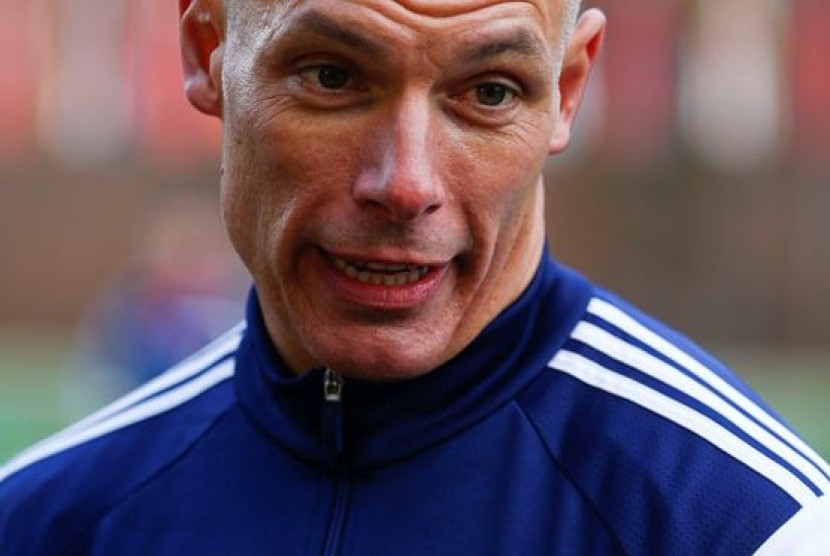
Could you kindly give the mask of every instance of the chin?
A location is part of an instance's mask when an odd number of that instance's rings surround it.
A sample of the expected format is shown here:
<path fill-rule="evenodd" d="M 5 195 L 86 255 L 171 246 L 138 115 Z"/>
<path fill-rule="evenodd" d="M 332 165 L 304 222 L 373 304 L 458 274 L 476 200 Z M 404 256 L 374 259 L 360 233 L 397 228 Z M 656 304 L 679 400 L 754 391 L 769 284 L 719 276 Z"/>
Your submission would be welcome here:
<path fill-rule="evenodd" d="M 453 346 L 458 344 L 455 327 L 443 319 L 406 319 L 396 322 L 364 322 L 356 325 L 354 317 L 335 320 L 316 327 L 301 336 L 307 352 L 318 366 L 329 368 L 348 378 L 373 381 L 399 381 L 413 379 L 430 373 L 454 355 Z"/>
<path fill-rule="evenodd" d="M 367 381 L 390 382 L 409 380 L 428 374 L 441 365 L 443 358 L 422 353 L 408 354 L 403 350 L 392 353 L 385 349 L 383 353 L 372 354 L 364 352 L 360 354 L 351 353 L 335 355 L 321 360 L 330 363 L 323 365 L 340 373 L 343 377 Z"/>

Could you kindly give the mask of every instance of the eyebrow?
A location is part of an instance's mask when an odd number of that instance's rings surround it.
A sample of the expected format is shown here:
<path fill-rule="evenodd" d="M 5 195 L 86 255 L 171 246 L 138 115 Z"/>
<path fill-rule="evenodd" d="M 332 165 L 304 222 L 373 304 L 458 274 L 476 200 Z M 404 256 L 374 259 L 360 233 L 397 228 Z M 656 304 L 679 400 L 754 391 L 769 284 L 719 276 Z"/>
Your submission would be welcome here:
<path fill-rule="evenodd" d="M 480 62 L 507 53 L 516 53 L 529 58 L 546 58 L 547 49 L 544 42 L 535 35 L 524 29 L 518 29 L 514 33 L 474 47 L 462 55 L 462 59 L 469 62 Z"/>
<path fill-rule="evenodd" d="M 354 30 L 331 16 L 316 10 L 309 10 L 296 18 L 293 27 L 296 33 L 312 33 L 319 36 L 329 38 L 361 51 L 372 57 L 388 57 L 392 52 L 388 46 Z M 545 42 L 525 29 L 518 29 L 513 32 L 473 46 L 461 54 L 460 60 L 469 63 L 481 62 L 504 54 L 515 53 L 529 58 L 540 59 L 547 59 L 547 50 Z"/>
<path fill-rule="evenodd" d="M 364 35 L 353 30 L 325 14 L 315 10 L 311 10 L 299 16 L 295 23 L 298 32 L 309 32 L 320 36 L 329 38 L 361 51 L 370 56 L 384 56 L 389 54 L 389 49 L 381 43 L 372 40 Z"/>

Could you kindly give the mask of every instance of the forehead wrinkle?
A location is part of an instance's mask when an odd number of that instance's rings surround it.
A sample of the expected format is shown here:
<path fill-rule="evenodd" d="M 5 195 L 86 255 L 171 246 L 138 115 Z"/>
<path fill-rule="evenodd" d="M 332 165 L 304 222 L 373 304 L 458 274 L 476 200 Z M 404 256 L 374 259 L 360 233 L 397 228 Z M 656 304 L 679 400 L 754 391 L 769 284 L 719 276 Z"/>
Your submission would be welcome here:
<path fill-rule="evenodd" d="M 240 37 L 257 51 L 272 51 L 280 41 L 281 35 L 309 33 L 330 38 L 380 59 L 387 59 L 401 55 L 400 48 L 392 46 L 360 29 L 366 17 L 404 27 L 393 32 L 389 27 L 381 34 L 402 39 L 406 36 L 413 53 L 420 50 L 423 55 L 437 47 L 442 50 L 452 46 L 432 33 L 455 26 L 450 20 L 459 15 L 463 17 L 476 12 L 492 12 L 486 20 L 496 24 L 496 29 L 486 30 L 490 25 L 467 27 L 459 35 L 469 37 L 455 45 L 456 53 L 453 58 L 473 63 L 504 54 L 514 54 L 549 63 L 556 57 L 547 42 L 559 42 L 556 31 L 544 23 L 551 23 L 546 17 L 557 14 L 546 11 L 551 7 L 566 0 L 474 0 L 457 3 L 474 9 L 452 10 L 455 14 L 413 12 L 412 6 L 401 0 L 367 0 L 353 3 L 349 0 L 243 0 L 248 3 L 247 31 L 242 32 L 247 38 Z M 540 35 L 527 29 L 504 30 L 503 10 L 511 6 L 524 6 L 537 13 L 542 24 Z M 448 0 L 427 0 L 427 3 L 444 4 Z M 414 40 L 418 34 L 426 41 Z M 547 35 L 553 30 L 554 36 Z M 468 51 L 464 52 L 465 42 Z"/>
<path fill-rule="evenodd" d="M 544 12 L 540 5 L 546 5 L 550 3 L 559 3 L 567 0 L 440 0 L 391 0 L 405 10 L 414 14 L 432 18 L 440 18 L 456 16 L 483 10 L 500 4 L 513 3 L 525 3 L 533 5 L 537 11 Z"/>
<path fill-rule="evenodd" d="M 312 9 L 299 15 L 293 23 L 291 32 L 306 32 L 315 34 L 323 37 L 327 37 L 364 52 L 372 56 L 385 56 L 389 55 L 389 49 L 384 44 L 375 41 L 322 12 Z"/>

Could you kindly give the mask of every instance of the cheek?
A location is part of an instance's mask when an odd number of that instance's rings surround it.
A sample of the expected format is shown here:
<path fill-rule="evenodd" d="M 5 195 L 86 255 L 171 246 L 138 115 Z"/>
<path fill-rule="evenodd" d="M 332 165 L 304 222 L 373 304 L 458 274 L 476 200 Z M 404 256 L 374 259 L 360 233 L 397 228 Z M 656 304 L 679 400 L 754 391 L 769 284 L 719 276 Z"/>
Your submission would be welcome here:
<path fill-rule="evenodd" d="M 234 111 L 232 117 L 226 117 L 223 141 L 223 175 L 221 192 L 223 216 L 231 240 L 245 263 L 254 275 L 270 247 L 268 243 L 273 236 L 270 230 L 281 225 L 282 215 L 291 198 L 291 188 L 286 186 L 291 181 L 284 169 L 287 165 L 280 150 L 275 148 L 277 138 L 264 134 L 254 118 L 249 117 L 244 111 Z"/>
<path fill-rule="evenodd" d="M 464 156 L 458 156 L 452 163 L 451 172 L 460 180 L 454 188 L 474 228 L 491 236 L 499 234 L 503 228 L 520 224 L 520 221 L 536 201 L 536 190 L 547 153 L 547 137 L 537 128 L 527 133 L 514 132 L 494 135 L 483 140 L 478 140 L 464 144 Z"/>
<path fill-rule="evenodd" d="M 258 264 L 254 257 L 262 250 L 257 248 L 260 240 L 258 231 L 261 227 L 261 219 L 264 215 L 252 208 L 263 205 L 258 194 L 250 184 L 255 181 L 255 177 L 249 175 L 238 168 L 225 168 L 222 180 L 221 189 L 221 204 L 223 220 L 231 242 L 242 260 L 251 272 L 255 274 L 255 269 Z"/>
<path fill-rule="evenodd" d="M 323 125 L 298 116 L 289 117 L 276 107 L 268 105 L 255 113 L 243 111 L 232 112 L 233 122 L 226 125 L 223 154 L 225 165 L 222 191 L 223 211 L 231 239 L 242 257 L 251 268 L 283 261 L 314 227 L 314 222 L 329 217 L 332 210 L 342 210 L 358 168 L 362 150 L 359 131 L 353 126 Z"/>
<path fill-rule="evenodd" d="M 252 103 L 257 109 L 244 111 L 235 120 L 226 143 L 241 152 L 244 165 L 255 167 L 251 172 L 258 174 L 259 179 L 268 181 L 270 190 L 289 190 L 293 187 L 299 189 L 299 193 L 313 192 L 335 179 L 341 180 L 360 155 L 363 133 L 358 122 L 328 117 L 324 118 L 303 113 L 285 99 L 260 99 Z M 274 191 L 275 194 L 290 194 L 294 191 Z"/>

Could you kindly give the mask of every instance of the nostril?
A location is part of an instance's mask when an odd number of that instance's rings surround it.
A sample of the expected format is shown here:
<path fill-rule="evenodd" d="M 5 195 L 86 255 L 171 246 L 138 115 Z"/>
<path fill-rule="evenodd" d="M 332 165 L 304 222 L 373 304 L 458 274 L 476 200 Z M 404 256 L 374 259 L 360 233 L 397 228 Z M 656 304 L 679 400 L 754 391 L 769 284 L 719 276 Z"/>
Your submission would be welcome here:
<path fill-rule="evenodd" d="M 352 190 L 352 195 L 357 202 L 368 209 L 374 211 L 381 210 L 390 220 L 407 221 L 435 213 L 443 204 L 442 184 L 430 176 L 419 176 L 412 172 L 401 171 L 400 167 L 389 173 L 367 172 L 359 177 Z"/>

